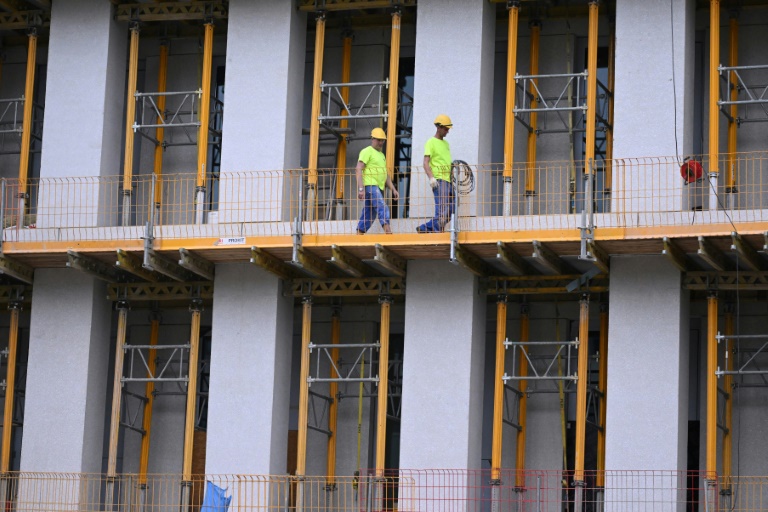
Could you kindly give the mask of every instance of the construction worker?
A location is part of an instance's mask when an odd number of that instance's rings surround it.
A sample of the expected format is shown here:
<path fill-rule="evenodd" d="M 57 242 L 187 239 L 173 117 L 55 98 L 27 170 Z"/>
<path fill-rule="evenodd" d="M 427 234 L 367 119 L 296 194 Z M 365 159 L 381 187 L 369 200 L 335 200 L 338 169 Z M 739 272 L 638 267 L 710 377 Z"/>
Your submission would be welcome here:
<path fill-rule="evenodd" d="M 451 181 L 451 171 L 452 161 L 449 144 L 444 138 L 452 127 L 452 121 L 446 114 L 439 114 L 434 121 L 436 132 L 435 136 L 429 139 L 425 145 L 423 166 L 434 195 L 435 207 L 434 217 L 427 222 L 417 227 L 416 231 L 420 233 L 433 232 L 442 232 L 448 222 L 453 211 L 453 189 Z"/>
<path fill-rule="evenodd" d="M 385 233 L 391 234 L 389 209 L 384 199 L 383 194 L 385 185 L 391 190 L 393 199 L 397 200 L 399 195 L 388 174 L 383 149 L 386 139 L 386 135 L 383 129 L 376 127 L 371 132 L 371 145 L 365 148 L 359 153 L 358 162 L 355 169 L 358 189 L 358 199 L 365 201 L 357 228 L 357 234 L 365 234 L 378 216 L 379 220 Z"/>

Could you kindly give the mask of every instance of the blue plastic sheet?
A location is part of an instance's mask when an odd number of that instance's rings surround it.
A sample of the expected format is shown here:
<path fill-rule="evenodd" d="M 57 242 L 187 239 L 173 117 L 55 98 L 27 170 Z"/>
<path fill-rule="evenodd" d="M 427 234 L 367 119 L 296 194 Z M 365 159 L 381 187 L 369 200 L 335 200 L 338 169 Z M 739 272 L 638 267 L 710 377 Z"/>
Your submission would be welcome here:
<path fill-rule="evenodd" d="M 200 512 L 225 512 L 228 510 L 232 497 L 227 497 L 226 494 L 227 491 L 207 480 L 204 500 Z"/>

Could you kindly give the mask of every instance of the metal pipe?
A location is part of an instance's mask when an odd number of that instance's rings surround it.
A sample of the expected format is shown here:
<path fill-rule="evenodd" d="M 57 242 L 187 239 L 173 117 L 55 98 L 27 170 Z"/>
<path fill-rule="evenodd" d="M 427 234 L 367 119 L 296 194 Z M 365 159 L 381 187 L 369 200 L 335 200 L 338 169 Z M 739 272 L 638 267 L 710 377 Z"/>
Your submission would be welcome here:
<path fill-rule="evenodd" d="M 155 139 L 161 143 L 155 146 L 154 153 L 154 174 L 157 178 L 155 185 L 154 196 L 154 202 L 156 213 L 159 213 L 159 209 L 162 202 L 162 178 L 163 157 L 165 148 L 162 144 L 164 137 L 164 129 L 161 125 L 156 128 Z M 158 92 L 165 93 L 167 86 L 167 74 L 169 47 L 168 41 L 161 42 L 158 69 Z M 157 100 L 157 108 L 161 115 L 165 116 L 166 99 L 166 95 L 160 95 Z"/>
<path fill-rule="evenodd" d="M 598 0 L 590 0 L 589 7 L 588 55 L 587 78 L 587 109 L 585 121 L 586 125 L 585 156 L 585 164 L 584 173 L 589 174 L 594 173 L 593 165 L 595 156 L 596 120 L 597 86 L 597 64 L 598 42 L 598 26 L 599 4 Z"/>
<path fill-rule="evenodd" d="M 597 477 L 596 481 L 597 487 L 603 488 L 605 484 L 605 453 L 606 431 L 607 407 L 607 381 L 608 359 L 608 303 L 601 304 L 600 315 L 599 348 L 599 365 L 598 388 L 600 396 L 599 423 L 597 445 Z"/>
<path fill-rule="evenodd" d="M 145 386 L 145 400 L 143 410 L 143 418 L 142 429 L 143 431 L 138 479 L 141 486 L 146 486 L 147 480 L 147 470 L 148 468 L 152 418 L 154 398 L 154 382 L 148 380 Z M 151 320 L 150 341 L 150 346 L 157 346 L 160 320 L 158 315 L 154 314 Z M 156 364 L 157 350 L 151 348 L 148 353 L 147 367 L 149 377 L 155 374 Z"/>
<path fill-rule="evenodd" d="M 329 385 L 329 393 L 330 399 L 328 413 L 328 429 L 330 433 L 328 438 L 327 445 L 326 489 L 330 490 L 336 486 L 335 477 L 337 434 L 338 404 L 338 381 L 331 381 Z M 339 308 L 334 308 L 331 320 L 331 340 L 334 348 L 331 349 L 331 361 L 329 365 L 331 379 L 335 379 L 339 378 L 336 365 L 339 360 L 339 350 L 338 346 L 340 339 L 340 313 Z"/>
<path fill-rule="evenodd" d="M 199 114 L 200 124 L 197 144 L 198 152 L 197 156 L 196 203 L 196 224 L 202 224 L 204 207 L 207 172 L 208 144 L 208 137 L 210 113 L 211 81 L 214 26 L 212 22 L 207 22 L 205 26 L 203 56 L 201 94 L 199 105 Z"/>
<path fill-rule="evenodd" d="M 192 474 L 192 462 L 196 406 L 199 350 L 200 323 L 201 317 L 202 305 L 200 300 L 194 300 L 190 306 L 191 318 L 190 339 L 187 392 L 184 434 L 184 448 L 183 453 L 182 484 L 191 482 Z"/>
<path fill-rule="evenodd" d="M 722 454 L 723 458 L 722 469 L 722 475 L 726 480 L 726 487 L 730 486 L 730 478 L 732 474 L 732 448 L 733 438 L 732 434 L 733 404 L 733 376 L 727 373 L 723 380 L 723 384 L 725 392 L 724 431 L 722 442 Z M 727 372 L 733 371 L 733 366 L 732 339 L 725 339 L 725 364 Z M 734 318 L 732 306 L 727 307 L 725 318 L 725 331 L 726 335 L 733 335 L 734 331 Z"/>
<path fill-rule="evenodd" d="M 527 139 L 527 157 L 525 187 L 525 193 L 528 203 L 528 215 L 533 215 L 533 198 L 536 194 L 535 172 L 537 153 L 537 119 L 538 97 L 537 92 L 538 84 L 538 80 L 534 78 L 530 81 L 531 93 L 530 107 L 531 111 L 529 120 L 530 126 Z M 541 26 L 541 21 L 533 19 L 530 24 L 530 71 L 531 75 L 537 75 L 539 71 L 539 50 Z"/>
<path fill-rule="evenodd" d="M 337 146 L 336 175 L 337 174 L 335 196 L 337 201 L 344 199 L 344 180 L 347 156 L 347 138 L 344 132 L 348 125 L 348 121 L 346 118 L 346 113 L 342 108 L 341 113 L 344 118 L 339 121 L 339 125 L 341 136 Z M 352 36 L 349 34 L 343 38 L 342 63 L 341 80 L 344 83 L 349 83 L 351 76 L 351 62 Z M 340 91 L 342 100 L 345 105 L 349 103 L 349 86 L 342 86 Z"/>
<path fill-rule="evenodd" d="M 113 376 L 113 384 L 112 407 L 109 428 L 108 460 L 105 499 L 106 510 L 111 510 L 114 497 L 114 485 L 116 477 L 116 472 L 120 419 L 122 391 L 122 383 L 125 349 L 124 350 L 126 336 L 128 304 L 120 301 L 117 305 L 118 315 L 118 321 Z"/>
<path fill-rule="evenodd" d="M 390 179 L 394 181 L 395 153 L 396 146 L 395 142 L 397 133 L 399 68 L 401 29 L 401 14 L 399 10 L 395 10 L 392 15 L 391 41 L 390 48 L 390 61 L 387 118 L 387 134 L 386 157 L 387 171 Z"/>
<path fill-rule="evenodd" d="M 503 430 L 504 386 L 503 378 L 505 370 L 505 364 L 506 348 L 504 342 L 506 338 L 507 297 L 504 295 L 498 296 L 497 305 L 496 342 L 494 390 L 493 429 L 492 447 L 491 476 L 492 482 L 499 482 L 502 460 Z"/>
<path fill-rule="evenodd" d="M 18 217 L 18 226 L 22 225 L 26 209 L 28 189 L 29 158 L 31 143 L 34 91 L 37 45 L 37 31 L 31 30 L 28 36 L 28 50 L 25 85 L 22 128 L 21 146 L 20 151 L 18 205 L 19 206 Z"/>
<path fill-rule="evenodd" d="M 525 484 L 525 456 L 527 425 L 527 382 L 524 378 L 528 373 L 528 363 L 527 358 L 521 357 L 519 361 L 518 371 L 519 375 L 523 379 L 519 381 L 518 420 L 520 428 L 517 433 L 516 444 L 516 487 L 523 488 Z M 521 343 L 529 341 L 529 308 L 528 304 L 521 305 L 520 326 L 520 339 Z"/>
<path fill-rule="evenodd" d="M 615 26 L 615 20 L 611 25 L 609 38 L 608 57 L 608 83 L 607 87 L 608 91 L 607 99 L 608 103 L 608 126 L 605 134 L 606 140 L 606 151 L 604 193 L 609 194 L 612 189 L 613 151 L 613 135 L 614 113 L 615 64 L 615 45 L 616 41 Z"/>
<path fill-rule="evenodd" d="M 122 192 L 123 198 L 122 225 L 126 226 L 131 224 L 132 209 L 131 200 L 133 181 L 134 146 L 135 134 L 133 127 L 135 122 L 136 100 L 135 95 L 137 87 L 137 83 L 139 48 L 139 23 L 132 23 L 130 29 L 130 38 L 127 87 L 125 133 L 123 177 L 123 188 Z"/>
<path fill-rule="evenodd" d="M 306 214 L 307 220 L 313 220 L 315 216 L 316 191 L 318 175 L 319 137 L 320 127 L 321 88 L 324 51 L 325 27 L 325 15 L 321 13 L 317 15 L 314 60 L 314 69 L 310 123 L 309 147 L 307 183 L 308 187 L 307 194 L 307 209 Z"/>
<path fill-rule="evenodd" d="M 736 192 L 736 178 L 735 173 L 737 142 L 737 136 L 738 126 L 737 122 L 738 112 L 738 105 L 730 104 L 730 115 L 728 118 L 728 165 L 726 171 L 726 194 L 732 194 Z M 734 67 L 738 65 L 738 33 L 739 27 L 736 15 L 732 14 L 729 21 L 730 31 L 729 65 Z M 738 101 L 737 72 L 731 70 L 729 83 L 731 87 L 729 94 L 731 101 Z"/>
<path fill-rule="evenodd" d="M 707 332 L 707 366 L 706 381 L 707 397 L 706 420 L 706 479 L 716 479 L 717 461 L 716 449 L 717 445 L 717 382 L 715 373 L 717 369 L 717 342 L 716 338 L 718 326 L 718 299 L 716 294 L 712 293 L 707 300 L 708 327 Z"/>
<path fill-rule="evenodd" d="M 585 294 L 580 301 L 579 335 L 578 366 L 576 421 L 575 445 L 574 482 L 584 482 L 584 461 L 587 403 L 588 366 L 589 350 L 589 295 Z"/>
<path fill-rule="evenodd" d="M 709 210 L 718 210 L 718 199 L 717 195 L 719 168 L 719 108 L 718 104 L 719 92 L 719 76 L 718 67 L 720 60 L 720 0 L 710 0 L 710 46 L 709 75 L 709 101 L 708 105 L 709 119 L 709 177 L 710 181 L 709 204 Z"/>
<path fill-rule="evenodd" d="M 516 72 L 518 25 L 520 1 L 512 0 L 509 5 L 507 63 L 505 121 L 504 150 L 504 162 L 503 179 L 504 183 L 503 196 L 504 205 L 503 212 L 506 217 L 511 215 L 512 184 L 514 159 L 514 138 L 515 118 L 514 114 L 516 86 L 515 76 Z"/>
<path fill-rule="evenodd" d="M 21 304 L 15 301 L 10 303 L 9 302 L 10 318 L 7 367 L 2 436 L 2 453 L 0 457 L 0 474 L 4 475 L 10 470 L 10 457 L 12 445 L 13 417 L 15 394 L 16 362 L 17 356 L 19 321 L 19 316 Z M 6 499 L 7 495 L 1 495 L 0 499 Z"/>
<path fill-rule="evenodd" d="M 392 300 L 390 296 L 382 295 L 379 301 L 381 305 L 380 336 L 379 369 L 379 376 L 377 410 L 376 453 L 375 469 L 377 478 L 383 478 L 385 466 L 386 428 L 388 391 L 389 340 L 390 332 L 390 312 Z"/>

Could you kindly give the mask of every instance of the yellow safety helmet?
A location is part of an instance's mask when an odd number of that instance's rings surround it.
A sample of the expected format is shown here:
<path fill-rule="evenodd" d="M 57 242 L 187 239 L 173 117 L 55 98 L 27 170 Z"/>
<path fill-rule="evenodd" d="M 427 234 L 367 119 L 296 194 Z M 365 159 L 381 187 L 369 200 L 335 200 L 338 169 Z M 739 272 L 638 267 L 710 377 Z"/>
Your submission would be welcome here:
<path fill-rule="evenodd" d="M 382 140 L 387 140 L 387 138 L 386 134 L 382 128 L 378 127 L 375 128 L 371 130 L 371 138 Z"/>
<path fill-rule="evenodd" d="M 434 123 L 435 125 L 442 126 L 450 128 L 452 128 L 452 122 L 450 118 L 450 117 L 444 114 L 440 114 L 435 118 Z"/>

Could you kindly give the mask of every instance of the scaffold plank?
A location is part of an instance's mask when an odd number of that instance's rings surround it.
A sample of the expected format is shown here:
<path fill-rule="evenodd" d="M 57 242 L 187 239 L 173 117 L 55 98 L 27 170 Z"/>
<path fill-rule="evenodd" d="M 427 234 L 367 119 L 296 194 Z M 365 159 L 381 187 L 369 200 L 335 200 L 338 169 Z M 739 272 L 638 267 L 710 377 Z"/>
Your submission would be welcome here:
<path fill-rule="evenodd" d="M 378 8 L 397 7 L 409 7 L 416 6 L 416 0 L 300 0 L 299 10 L 311 12 L 322 11 L 337 11 Z"/>
<path fill-rule="evenodd" d="M 320 279 L 292 279 L 289 293 L 296 298 L 310 295 L 314 297 L 359 296 L 375 297 L 383 293 L 388 295 L 395 296 L 403 295 L 405 291 L 405 284 L 402 278 L 357 278 L 324 280 Z"/>
<path fill-rule="evenodd" d="M 172 1 L 152 3 L 139 3 L 121 4 L 116 7 L 115 18 L 119 21 L 139 21 L 143 22 L 162 21 L 202 20 L 211 19 L 228 19 L 228 8 L 226 2 L 218 1 L 206 1 L 176 2 Z"/>
<path fill-rule="evenodd" d="M 145 283 L 113 284 L 108 287 L 108 292 L 107 296 L 108 300 L 113 300 L 144 301 L 151 300 L 156 301 L 194 299 L 211 299 L 213 296 L 213 283 L 209 282 L 201 282 L 181 283 L 172 282 L 168 283 Z"/>

